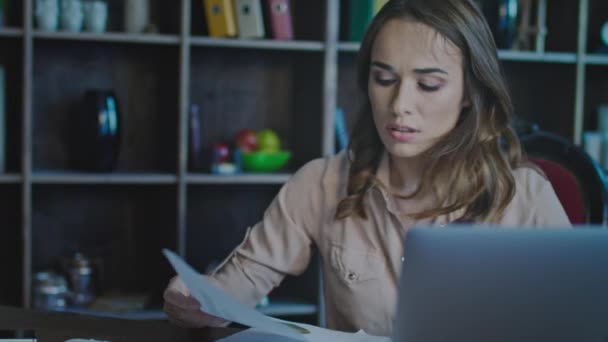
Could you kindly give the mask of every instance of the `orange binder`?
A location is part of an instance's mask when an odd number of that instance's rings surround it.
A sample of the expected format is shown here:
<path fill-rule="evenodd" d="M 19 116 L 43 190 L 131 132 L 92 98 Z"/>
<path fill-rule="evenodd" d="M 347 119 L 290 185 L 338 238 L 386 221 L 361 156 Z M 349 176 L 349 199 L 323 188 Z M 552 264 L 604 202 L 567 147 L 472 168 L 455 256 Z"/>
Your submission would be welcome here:
<path fill-rule="evenodd" d="M 237 35 L 237 29 L 232 1 L 233 0 L 203 0 L 208 31 L 210 37 L 233 37 Z"/>

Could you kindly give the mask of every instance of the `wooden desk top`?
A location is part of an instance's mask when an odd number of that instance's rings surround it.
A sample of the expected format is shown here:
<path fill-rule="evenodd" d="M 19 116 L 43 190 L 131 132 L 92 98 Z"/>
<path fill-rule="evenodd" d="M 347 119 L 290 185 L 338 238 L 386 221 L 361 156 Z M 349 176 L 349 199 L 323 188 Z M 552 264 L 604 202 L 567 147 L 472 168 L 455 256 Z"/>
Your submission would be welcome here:
<path fill-rule="evenodd" d="M 219 328 L 185 329 L 174 326 L 165 321 L 129 320 L 95 317 L 69 313 L 53 312 L 44 312 L 13 307 L 0 306 L 0 330 L 10 331 L 21 330 L 35 331 L 38 342 L 62 342 L 71 338 L 78 338 L 104 340 L 114 342 L 140 341 L 145 342 L 161 342 L 165 341 L 188 342 L 192 341 L 201 342 L 209 342 L 232 335 L 241 330 L 236 328 Z"/>

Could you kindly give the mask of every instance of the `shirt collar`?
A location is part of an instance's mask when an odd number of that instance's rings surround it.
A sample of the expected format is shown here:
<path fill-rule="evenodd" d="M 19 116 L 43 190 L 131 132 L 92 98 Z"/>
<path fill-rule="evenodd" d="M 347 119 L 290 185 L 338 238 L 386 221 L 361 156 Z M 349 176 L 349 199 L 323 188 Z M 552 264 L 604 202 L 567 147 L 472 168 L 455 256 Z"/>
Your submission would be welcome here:
<path fill-rule="evenodd" d="M 376 190 L 381 194 L 384 199 L 388 209 L 392 213 L 399 216 L 400 213 L 395 202 L 394 196 L 388 192 L 390 184 L 390 166 L 389 168 L 390 157 L 387 150 L 383 148 L 382 156 L 376 172 L 376 177 L 386 188 L 386 189 L 380 186 L 375 186 Z M 433 226 L 443 227 L 451 222 L 456 221 L 463 216 L 466 210 L 465 207 L 444 215 L 441 215 L 433 220 Z M 444 203 L 445 206 L 448 203 Z"/>

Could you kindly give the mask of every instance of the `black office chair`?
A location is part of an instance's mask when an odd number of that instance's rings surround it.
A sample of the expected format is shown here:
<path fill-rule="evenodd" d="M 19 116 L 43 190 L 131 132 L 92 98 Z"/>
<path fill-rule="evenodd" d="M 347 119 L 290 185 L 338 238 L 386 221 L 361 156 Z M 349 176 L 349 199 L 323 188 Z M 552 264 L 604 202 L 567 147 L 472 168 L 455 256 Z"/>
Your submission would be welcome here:
<path fill-rule="evenodd" d="M 558 135 L 540 130 L 537 125 L 532 124 L 516 127 L 523 149 L 529 160 L 537 165 L 543 170 L 550 181 L 570 219 L 573 224 L 606 224 L 608 217 L 608 191 L 606 177 L 600 166 L 583 150 L 568 140 Z"/>

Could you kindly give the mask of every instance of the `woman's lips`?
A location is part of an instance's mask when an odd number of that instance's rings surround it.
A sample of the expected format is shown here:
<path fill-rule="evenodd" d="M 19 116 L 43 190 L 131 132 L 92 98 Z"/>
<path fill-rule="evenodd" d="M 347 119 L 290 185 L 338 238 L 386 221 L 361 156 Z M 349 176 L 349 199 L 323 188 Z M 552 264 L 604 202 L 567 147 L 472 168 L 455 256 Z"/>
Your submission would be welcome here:
<path fill-rule="evenodd" d="M 390 124 L 386 127 L 388 132 L 391 137 L 399 142 L 408 142 L 413 140 L 420 131 L 410 126 L 394 124 Z"/>

